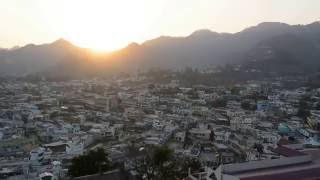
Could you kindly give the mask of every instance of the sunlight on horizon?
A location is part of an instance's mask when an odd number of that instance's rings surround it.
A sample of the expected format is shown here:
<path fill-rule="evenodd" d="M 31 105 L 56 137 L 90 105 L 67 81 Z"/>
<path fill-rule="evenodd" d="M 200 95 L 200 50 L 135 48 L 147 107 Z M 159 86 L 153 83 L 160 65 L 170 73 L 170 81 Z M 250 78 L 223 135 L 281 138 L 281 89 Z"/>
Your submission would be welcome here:
<path fill-rule="evenodd" d="M 72 42 L 73 43 L 82 47 L 93 49 L 94 52 L 102 52 L 113 51 L 127 46 L 129 41 L 141 42 L 149 27 L 152 26 L 152 20 L 158 17 L 152 16 L 147 16 L 151 4 L 144 0 L 131 1 L 120 0 L 116 1 L 86 0 L 82 1 L 74 0 L 70 0 L 63 3 L 63 20 L 62 27 L 60 31 L 62 37 Z M 159 14 L 155 14 L 156 16 L 161 14 L 159 10 Z M 165 3 L 161 3 L 156 5 L 161 5 Z"/>
<path fill-rule="evenodd" d="M 316 8 L 320 6 L 320 1 L 316 0 L 309 0 L 308 3 L 300 0 L 284 0 L 280 1 L 274 0 L 246 0 L 246 4 L 241 0 L 177 0 L 173 1 L 167 0 L 56 0 L 30 0 L 26 1 L 16 0 L 2 0 L 0 3 L 0 19 L 2 26 L 0 29 L 0 47 L 10 48 L 16 46 L 20 46 L 31 43 L 38 44 L 42 44 L 55 41 L 59 38 L 63 38 L 81 47 L 92 49 L 98 52 L 113 51 L 124 47 L 133 42 L 141 43 L 148 40 L 161 36 L 186 36 L 199 29 L 210 29 L 217 32 L 227 32 L 231 33 L 238 32 L 247 27 L 252 26 L 265 21 L 276 21 L 291 24 L 305 24 L 320 20 L 320 11 Z"/>

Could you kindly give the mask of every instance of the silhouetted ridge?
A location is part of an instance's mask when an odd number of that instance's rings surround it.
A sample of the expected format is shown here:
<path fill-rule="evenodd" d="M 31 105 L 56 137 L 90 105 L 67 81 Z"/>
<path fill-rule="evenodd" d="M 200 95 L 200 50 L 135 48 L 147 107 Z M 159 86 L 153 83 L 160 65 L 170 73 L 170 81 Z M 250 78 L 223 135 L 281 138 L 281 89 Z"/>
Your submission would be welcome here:
<path fill-rule="evenodd" d="M 181 69 L 186 67 L 205 68 L 213 66 L 222 66 L 228 63 L 240 64 L 254 60 L 255 64 L 262 68 L 258 64 L 263 62 L 271 69 L 281 62 L 281 67 L 285 69 L 284 61 L 290 65 L 292 70 L 299 64 L 303 64 L 300 69 L 307 71 L 309 67 L 320 68 L 320 23 L 318 21 L 307 25 L 289 25 L 284 23 L 272 22 L 264 22 L 252 27 L 247 28 L 240 32 L 232 34 L 230 33 L 219 33 L 206 29 L 196 31 L 186 37 L 179 37 L 161 36 L 157 38 L 146 41 L 142 44 L 132 43 L 125 48 L 109 53 L 102 54 L 95 56 L 86 49 L 77 47 L 65 39 L 60 39 L 49 44 L 38 45 L 30 44 L 20 48 L 0 51 L 0 75 L 20 75 L 44 72 L 50 72 L 51 76 L 65 74 L 71 75 L 75 74 L 85 76 L 89 74 L 101 74 L 101 72 L 114 71 L 128 71 L 138 69 L 158 68 L 175 69 Z M 274 52 L 273 56 L 266 55 L 269 51 Z M 270 58 L 270 62 L 265 60 Z M 274 68 L 280 71 L 281 69 Z"/>
<path fill-rule="evenodd" d="M 212 30 L 206 29 L 200 29 L 202 30 L 198 30 L 192 33 L 189 37 L 204 37 L 211 36 L 215 36 L 219 35 L 219 33 L 211 31 Z"/>

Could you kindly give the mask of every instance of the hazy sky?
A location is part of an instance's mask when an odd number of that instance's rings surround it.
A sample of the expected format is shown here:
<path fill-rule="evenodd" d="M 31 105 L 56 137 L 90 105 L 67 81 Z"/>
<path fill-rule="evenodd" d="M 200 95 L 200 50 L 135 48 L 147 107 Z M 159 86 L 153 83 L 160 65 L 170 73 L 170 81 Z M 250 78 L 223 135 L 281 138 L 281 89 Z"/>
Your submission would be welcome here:
<path fill-rule="evenodd" d="M 80 46 L 107 50 L 111 50 L 125 46 L 132 41 L 139 42 L 162 35 L 179 36 L 184 36 L 193 32 L 194 30 L 206 28 L 219 32 L 237 32 L 248 26 L 252 26 L 264 21 L 278 21 L 293 24 L 306 24 L 320 20 L 320 0 L 0 0 L 0 47 L 11 47 L 17 45 L 24 45 L 28 43 L 33 43 L 37 44 L 50 42 L 62 37 Z"/>

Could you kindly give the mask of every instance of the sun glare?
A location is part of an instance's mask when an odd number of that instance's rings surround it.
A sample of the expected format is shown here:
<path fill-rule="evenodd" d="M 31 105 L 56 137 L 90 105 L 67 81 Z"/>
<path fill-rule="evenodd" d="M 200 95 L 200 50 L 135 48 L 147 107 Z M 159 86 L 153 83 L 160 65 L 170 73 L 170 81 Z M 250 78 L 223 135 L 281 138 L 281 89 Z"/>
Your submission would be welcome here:
<path fill-rule="evenodd" d="M 69 0 L 62 3 L 63 7 L 62 8 L 63 23 L 60 29 L 62 37 L 67 39 L 76 44 L 83 47 L 95 49 L 97 51 L 109 51 L 121 48 L 127 45 L 131 41 L 138 41 L 143 39 L 150 23 L 152 17 L 146 15 L 148 10 L 147 6 L 148 2 L 144 0 L 131 1 L 121 0 L 114 1 L 96 0 Z"/>
<path fill-rule="evenodd" d="M 160 34 L 151 30 L 159 23 L 158 21 L 163 15 L 164 10 L 170 0 L 153 1 L 149 0 L 57 0 L 53 1 L 49 0 L 38 0 L 39 6 L 41 13 L 42 24 L 45 24 L 49 31 L 57 37 L 65 38 L 73 43 L 82 47 L 94 49 L 99 52 L 104 51 L 113 51 L 124 47 L 132 42 L 137 42 L 139 43 L 155 37 Z"/>

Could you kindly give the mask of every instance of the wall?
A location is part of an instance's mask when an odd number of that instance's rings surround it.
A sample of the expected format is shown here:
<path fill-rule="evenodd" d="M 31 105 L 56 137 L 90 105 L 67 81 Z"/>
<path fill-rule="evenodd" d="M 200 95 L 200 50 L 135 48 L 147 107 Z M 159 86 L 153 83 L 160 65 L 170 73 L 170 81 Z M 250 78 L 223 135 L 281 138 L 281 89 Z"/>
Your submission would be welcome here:
<path fill-rule="evenodd" d="M 276 167 L 283 166 L 298 164 L 303 163 L 311 162 L 311 160 L 312 160 L 310 155 L 302 155 L 304 156 L 288 157 L 284 157 L 277 159 L 270 159 L 259 161 L 252 161 L 243 163 L 227 164 L 223 166 L 223 172 L 227 174 L 231 174 L 240 172 L 257 170 L 260 169 Z"/>

